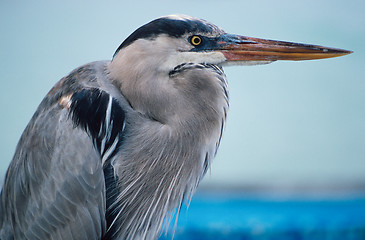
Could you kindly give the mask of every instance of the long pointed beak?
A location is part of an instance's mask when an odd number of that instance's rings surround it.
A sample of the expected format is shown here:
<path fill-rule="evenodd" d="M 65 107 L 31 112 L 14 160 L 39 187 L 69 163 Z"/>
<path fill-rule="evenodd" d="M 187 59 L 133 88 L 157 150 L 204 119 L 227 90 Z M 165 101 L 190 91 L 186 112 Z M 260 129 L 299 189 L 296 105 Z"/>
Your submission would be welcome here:
<path fill-rule="evenodd" d="M 301 60 L 307 60 L 329 58 L 346 55 L 353 52 L 346 50 L 306 44 L 281 41 L 271 40 L 227 34 L 222 37 L 218 43 L 220 46 L 220 50 L 224 55 L 228 61 L 265 61 L 288 60 L 292 60 L 296 61 Z"/>

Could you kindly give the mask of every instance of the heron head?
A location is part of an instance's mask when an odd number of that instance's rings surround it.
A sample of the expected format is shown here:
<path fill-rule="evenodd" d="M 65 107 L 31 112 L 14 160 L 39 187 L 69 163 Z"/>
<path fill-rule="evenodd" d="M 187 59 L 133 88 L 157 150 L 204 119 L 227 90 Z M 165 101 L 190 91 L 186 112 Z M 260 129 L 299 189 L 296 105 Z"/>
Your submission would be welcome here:
<path fill-rule="evenodd" d="M 304 60 L 328 58 L 340 56 L 351 53 L 351 51 L 306 44 L 263 39 L 243 36 L 234 34 L 228 34 L 220 28 L 204 20 L 183 15 L 170 15 L 168 16 L 159 18 L 148 23 L 139 28 L 134 32 L 122 43 L 114 54 L 114 58 L 124 56 L 128 49 L 132 49 L 136 53 L 140 53 L 139 57 L 149 58 L 159 64 L 160 68 L 167 70 L 183 63 L 208 63 L 220 65 L 237 64 L 243 64 L 250 65 L 268 63 L 278 60 Z"/>
<path fill-rule="evenodd" d="M 137 29 L 120 45 L 108 67 L 110 76 L 113 82 L 121 91 L 135 109 L 150 116 L 163 122 L 175 112 L 181 118 L 181 112 L 186 111 L 187 106 L 193 102 L 208 102 L 211 97 L 219 91 L 223 92 L 221 81 L 216 72 L 201 66 L 214 65 L 222 66 L 230 64 L 243 64 L 248 65 L 269 63 L 278 60 L 302 60 L 326 58 L 340 56 L 350 53 L 349 51 L 312 45 L 260 39 L 227 33 L 220 28 L 204 20 L 182 15 L 171 15 L 156 19 Z M 189 71 L 185 71 L 186 64 L 190 64 Z M 222 101 L 224 106 L 225 97 L 222 93 Z"/>

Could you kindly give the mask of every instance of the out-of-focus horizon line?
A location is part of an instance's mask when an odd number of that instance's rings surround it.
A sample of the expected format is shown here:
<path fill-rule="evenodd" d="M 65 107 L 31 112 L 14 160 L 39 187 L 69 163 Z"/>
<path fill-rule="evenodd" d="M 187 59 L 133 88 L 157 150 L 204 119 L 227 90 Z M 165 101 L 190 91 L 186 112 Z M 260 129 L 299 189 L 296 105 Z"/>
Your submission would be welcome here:
<path fill-rule="evenodd" d="M 274 198 L 283 199 L 291 199 L 295 198 L 302 199 L 334 199 L 365 198 L 365 183 L 341 184 L 343 185 L 335 184 L 325 184 L 323 183 L 315 185 L 311 184 L 242 184 L 229 184 L 207 185 L 204 184 L 197 189 L 197 196 L 203 197 L 211 195 L 221 195 L 223 198 L 227 196 L 231 197 L 256 198 L 265 198 L 270 199 Z"/>

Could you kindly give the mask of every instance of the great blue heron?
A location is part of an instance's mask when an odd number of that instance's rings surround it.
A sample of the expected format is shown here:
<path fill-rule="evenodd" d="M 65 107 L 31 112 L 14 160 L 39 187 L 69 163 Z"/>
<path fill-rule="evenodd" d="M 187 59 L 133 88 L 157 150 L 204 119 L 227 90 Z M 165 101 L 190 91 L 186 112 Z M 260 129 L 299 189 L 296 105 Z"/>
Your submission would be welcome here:
<path fill-rule="evenodd" d="M 335 57 L 350 53 L 350 51 L 317 46 L 261 39 L 228 34 L 216 26 L 203 20 L 181 15 L 173 15 L 154 20 L 133 32 L 118 48 L 111 61 L 100 61 L 87 64 L 76 69 L 57 83 L 44 98 L 22 135 L 7 173 L 0 200 L 0 239 L 157 239 L 164 224 L 180 207 L 185 199 L 190 199 L 210 165 L 221 139 L 229 104 L 226 78 L 221 67 L 230 64 L 261 64 L 281 60 L 303 60 Z"/>

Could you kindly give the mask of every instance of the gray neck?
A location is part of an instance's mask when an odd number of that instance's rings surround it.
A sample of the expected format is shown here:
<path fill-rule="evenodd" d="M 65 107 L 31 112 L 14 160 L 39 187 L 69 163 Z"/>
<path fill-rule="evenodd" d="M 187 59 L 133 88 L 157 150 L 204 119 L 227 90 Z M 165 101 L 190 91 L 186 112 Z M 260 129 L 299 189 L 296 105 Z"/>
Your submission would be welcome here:
<path fill-rule="evenodd" d="M 133 123 L 127 127 L 126 137 L 121 149 L 112 164 L 119 178 L 119 185 L 121 190 L 115 203 L 119 206 L 119 215 L 117 221 L 121 229 L 129 229 L 119 235 L 124 239 L 154 239 L 161 228 L 165 217 L 172 214 L 175 208 L 181 205 L 184 198 L 190 199 L 215 154 L 222 134 L 228 106 L 225 77 L 221 70 L 212 66 L 197 64 L 187 64 L 173 71 L 165 72 L 153 72 L 141 69 L 141 65 L 135 66 L 132 58 L 121 62 L 120 58 L 117 63 L 111 63 L 109 67 L 113 83 L 117 86 L 139 116 L 132 119 Z"/>

